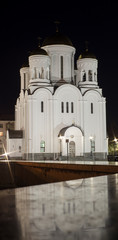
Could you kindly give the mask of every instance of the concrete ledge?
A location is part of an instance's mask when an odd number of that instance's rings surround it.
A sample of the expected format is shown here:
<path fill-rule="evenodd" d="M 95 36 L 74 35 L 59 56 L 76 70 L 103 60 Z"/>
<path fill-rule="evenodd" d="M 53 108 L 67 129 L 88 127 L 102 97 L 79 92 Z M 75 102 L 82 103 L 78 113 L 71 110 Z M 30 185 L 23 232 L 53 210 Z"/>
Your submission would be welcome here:
<path fill-rule="evenodd" d="M 27 159 L 28 161 L 32 161 L 36 160 L 34 161 L 47 160 L 54 160 L 56 159 L 67 160 L 67 158 L 70 160 L 93 160 L 91 159 L 99 160 L 103 160 L 103 161 L 107 159 L 107 153 L 99 152 L 97 152 L 91 155 L 91 153 L 89 152 L 87 153 L 85 153 L 84 156 L 76 156 L 72 158 L 73 157 L 67 156 L 69 157 L 65 156 L 61 156 L 60 158 L 60 153 L 30 153 L 26 154 L 26 152 L 23 156 L 24 161 L 25 160 Z"/>
<path fill-rule="evenodd" d="M 70 180 L 84 178 L 92 177 L 111 174 L 116 173 L 118 173 L 118 166 L 112 165 L 99 165 L 79 164 L 57 163 L 26 162 L 20 161 L 12 162 L 6 162 L 2 161 L 4 162 L 0 162 L 0 188 L 2 189 L 6 188 L 19 187 L 34 185 L 41 184 L 56 182 Z"/>

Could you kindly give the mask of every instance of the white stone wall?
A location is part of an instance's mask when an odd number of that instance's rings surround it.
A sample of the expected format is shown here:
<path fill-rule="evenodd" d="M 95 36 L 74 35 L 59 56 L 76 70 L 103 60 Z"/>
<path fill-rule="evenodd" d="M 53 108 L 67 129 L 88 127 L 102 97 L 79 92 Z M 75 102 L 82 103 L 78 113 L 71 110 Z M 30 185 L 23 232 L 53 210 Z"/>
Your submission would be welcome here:
<path fill-rule="evenodd" d="M 26 122 L 27 126 L 26 131 L 26 139 L 25 137 L 27 152 L 30 153 L 39 153 L 40 151 L 40 144 L 42 140 L 45 141 L 45 152 L 49 152 L 53 151 L 52 148 L 52 140 L 51 138 L 53 130 L 52 129 L 52 95 L 50 91 L 46 89 L 42 88 L 40 88 L 36 90 L 33 95 L 29 95 L 27 98 L 26 118 L 27 118 Z M 41 112 L 41 102 L 43 102 L 43 112 Z"/>
<path fill-rule="evenodd" d="M 105 104 L 105 100 L 98 92 L 93 90 L 90 90 L 86 92 L 84 96 L 84 125 L 85 143 L 85 152 L 90 152 L 90 142 L 91 136 L 95 142 L 95 151 L 98 152 L 102 152 L 107 151 L 106 146 L 106 122 L 105 115 L 106 117 Z M 93 113 L 91 113 L 91 102 L 93 105 Z"/>
<path fill-rule="evenodd" d="M 58 152 L 59 146 L 59 141 L 56 140 L 59 133 L 61 129 L 67 126 L 72 126 L 70 125 L 74 124 L 77 126 L 81 126 L 82 124 L 82 110 L 81 106 L 82 96 L 79 90 L 75 86 L 68 84 L 64 84 L 66 85 L 63 85 L 57 89 L 54 95 L 54 126 L 55 148 L 55 152 Z M 62 114 L 61 109 L 61 105 L 62 101 L 64 104 L 64 111 Z M 68 103 L 68 108 L 69 106 L 68 113 L 67 114 L 66 107 L 66 103 Z M 71 103 L 73 103 L 73 113 L 71 113 Z"/>
<path fill-rule="evenodd" d="M 29 80 L 30 79 L 29 72 L 29 67 L 22 67 L 20 70 L 21 84 L 21 90 L 23 90 L 24 88 L 24 90 L 28 88 Z"/>

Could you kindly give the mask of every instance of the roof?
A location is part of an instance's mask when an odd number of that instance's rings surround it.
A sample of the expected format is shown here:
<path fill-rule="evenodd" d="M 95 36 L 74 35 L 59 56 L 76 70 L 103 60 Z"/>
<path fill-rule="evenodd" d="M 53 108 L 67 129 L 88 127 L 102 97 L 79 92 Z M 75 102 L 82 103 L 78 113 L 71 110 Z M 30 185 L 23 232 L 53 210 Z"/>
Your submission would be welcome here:
<path fill-rule="evenodd" d="M 58 137 L 63 136 L 64 136 L 66 131 L 70 126 L 66 127 L 65 127 L 61 129 L 58 135 Z"/>
<path fill-rule="evenodd" d="M 20 139 L 18 138 L 23 138 L 23 131 L 21 130 L 8 130 L 9 132 L 9 138 L 12 139 L 18 139 L 16 138 Z"/>
<path fill-rule="evenodd" d="M 47 56 L 48 55 L 46 51 L 43 49 L 39 47 L 37 48 L 32 51 L 31 51 L 29 55 L 31 56 L 32 55 L 46 55 Z"/>
<path fill-rule="evenodd" d="M 28 62 L 24 62 L 21 67 L 21 68 L 25 68 L 26 66 L 26 68 L 30 66 L 29 65 Z"/>
<path fill-rule="evenodd" d="M 62 128 L 59 132 L 58 137 L 63 136 L 64 136 L 67 129 L 71 127 L 74 127 L 79 129 L 82 133 L 83 136 L 84 134 L 81 128 L 77 126 L 76 127 L 73 123 L 71 126 L 69 126 Z"/>
<path fill-rule="evenodd" d="M 57 81 L 55 85 L 56 86 L 60 86 L 64 84 L 68 84 L 67 83 L 64 79 L 61 79 Z"/>
<path fill-rule="evenodd" d="M 43 42 L 42 46 L 51 45 L 66 45 L 74 47 L 73 46 L 73 45 L 71 41 L 67 36 L 62 34 L 63 33 L 57 32 L 51 36 L 47 37 Z"/>
<path fill-rule="evenodd" d="M 82 53 L 80 54 L 79 59 L 87 58 L 91 58 L 96 59 L 96 57 L 93 53 L 88 51 L 88 49 L 87 49 Z"/>

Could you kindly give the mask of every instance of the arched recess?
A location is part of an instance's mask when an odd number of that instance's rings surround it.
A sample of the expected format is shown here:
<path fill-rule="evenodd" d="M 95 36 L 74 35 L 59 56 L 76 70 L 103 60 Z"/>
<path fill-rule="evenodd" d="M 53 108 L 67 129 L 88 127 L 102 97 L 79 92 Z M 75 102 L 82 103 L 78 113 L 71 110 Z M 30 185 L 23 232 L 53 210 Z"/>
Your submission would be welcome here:
<path fill-rule="evenodd" d="M 86 100 L 92 96 L 93 97 L 97 100 L 97 99 L 100 100 L 102 96 L 102 93 L 97 91 L 98 90 L 87 90 L 84 94 L 84 100 Z"/>
<path fill-rule="evenodd" d="M 83 151 L 84 153 L 83 146 L 83 132 L 79 127 L 72 125 L 73 126 L 69 126 L 61 129 L 58 136 L 60 140 L 60 152 L 62 156 L 67 156 L 72 155 L 70 156 L 72 157 L 79 156 L 83 156 Z M 71 154 L 71 149 L 72 151 L 73 153 Z M 70 149 L 70 147 L 71 147 L 73 148 Z M 73 141 L 73 145 L 72 143 Z"/>
<path fill-rule="evenodd" d="M 50 98 L 52 98 L 52 94 L 50 90 L 46 88 L 42 88 L 38 87 L 40 88 L 35 89 L 33 93 L 32 92 L 32 96 L 36 98 L 36 97 L 42 93 L 46 96 L 46 95 Z"/>
<path fill-rule="evenodd" d="M 69 98 L 72 96 L 80 100 L 82 100 L 82 95 L 80 91 L 76 86 L 69 84 L 64 84 L 62 85 L 56 89 L 55 94 L 54 92 L 54 96 L 57 100 L 58 99 L 61 97 L 61 99 L 64 95 L 64 99 L 66 96 L 69 96 Z"/>
<path fill-rule="evenodd" d="M 102 93 L 95 90 L 89 90 L 87 91 L 86 92 L 83 97 L 85 106 L 84 105 L 85 113 L 86 117 L 84 118 L 86 118 L 92 114 L 94 114 L 95 117 L 95 114 L 98 114 L 99 108 L 99 106 L 100 102 L 104 101 L 104 99 L 101 94 Z"/>

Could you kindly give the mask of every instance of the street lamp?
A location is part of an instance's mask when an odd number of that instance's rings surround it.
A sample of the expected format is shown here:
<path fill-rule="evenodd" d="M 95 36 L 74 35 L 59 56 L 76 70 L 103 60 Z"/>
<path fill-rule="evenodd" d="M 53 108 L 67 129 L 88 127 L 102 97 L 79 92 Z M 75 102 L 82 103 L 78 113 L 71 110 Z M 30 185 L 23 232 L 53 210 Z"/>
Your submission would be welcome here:
<path fill-rule="evenodd" d="M 92 145 L 93 140 L 93 136 L 91 136 L 89 137 L 90 141 L 90 147 L 91 147 L 90 151 L 91 155 L 90 153 L 91 157 L 93 152 L 92 150 L 92 147 L 93 143 Z"/>
<path fill-rule="evenodd" d="M 116 155 L 117 148 L 118 140 L 116 137 L 115 137 L 113 141 L 114 141 L 114 155 Z"/>
<path fill-rule="evenodd" d="M 60 133 L 59 137 L 60 143 L 60 159 L 62 156 L 62 137 Z"/>
<path fill-rule="evenodd" d="M 68 160 L 68 149 L 69 139 L 66 139 L 67 147 L 67 162 Z"/>

